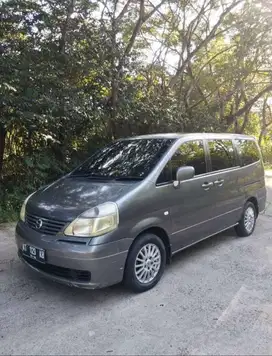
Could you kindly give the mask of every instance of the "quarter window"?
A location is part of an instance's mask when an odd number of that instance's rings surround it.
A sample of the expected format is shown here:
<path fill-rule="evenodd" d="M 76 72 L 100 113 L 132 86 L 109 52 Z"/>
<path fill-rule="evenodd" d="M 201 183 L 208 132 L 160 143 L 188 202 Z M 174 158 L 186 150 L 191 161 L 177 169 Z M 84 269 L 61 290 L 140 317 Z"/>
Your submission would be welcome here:
<path fill-rule="evenodd" d="M 233 145 L 231 140 L 212 140 L 208 142 L 210 154 L 212 169 L 212 171 L 216 171 L 225 169 L 230 168 L 236 166 L 236 162 L 234 150 Z"/>
<path fill-rule="evenodd" d="M 187 142 L 181 145 L 176 152 L 169 161 L 161 173 L 158 179 L 157 184 L 168 183 L 176 180 L 176 175 L 177 169 L 183 166 L 193 166 L 195 169 L 195 175 L 199 175 L 207 172 L 206 167 L 205 152 L 204 148 L 203 141 L 199 140 L 200 141 L 193 141 Z"/>
<path fill-rule="evenodd" d="M 251 164 L 260 160 L 260 156 L 258 148 L 255 142 L 256 141 L 244 139 L 239 139 L 241 140 L 235 140 L 236 145 L 241 159 L 241 165 L 244 166 Z"/>

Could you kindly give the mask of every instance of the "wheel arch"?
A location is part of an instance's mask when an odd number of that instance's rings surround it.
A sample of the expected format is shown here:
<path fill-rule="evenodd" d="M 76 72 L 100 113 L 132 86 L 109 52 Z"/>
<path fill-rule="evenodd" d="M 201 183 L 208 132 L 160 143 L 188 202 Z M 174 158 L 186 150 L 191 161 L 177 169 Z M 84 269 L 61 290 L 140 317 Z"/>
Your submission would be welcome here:
<path fill-rule="evenodd" d="M 255 207 L 257 215 L 258 217 L 259 213 L 259 206 L 258 201 L 256 197 L 252 196 L 253 197 L 249 197 L 246 202 L 247 204 L 247 202 L 251 202 Z"/>
<path fill-rule="evenodd" d="M 170 264 L 171 262 L 171 258 L 172 254 L 171 245 L 169 237 L 167 233 L 162 227 L 156 226 L 151 226 L 147 228 L 146 228 L 139 233 L 138 234 L 135 238 L 129 249 L 128 254 L 128 256 L 132 248 L 136 241 L 137 241 L 145 234 L 149 234 L 147 233 L 153 234 L 159 237 L 162 241 L 165 247 L 166 253 L 166 260 L 167 264 Z"/>

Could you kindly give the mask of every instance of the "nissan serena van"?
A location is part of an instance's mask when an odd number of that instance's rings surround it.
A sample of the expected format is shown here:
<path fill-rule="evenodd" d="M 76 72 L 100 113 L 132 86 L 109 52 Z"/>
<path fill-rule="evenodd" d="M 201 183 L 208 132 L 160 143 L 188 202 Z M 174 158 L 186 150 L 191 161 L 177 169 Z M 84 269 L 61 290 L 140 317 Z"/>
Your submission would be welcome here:
<path fill-rule="evenodd" d="M 155 286 L 162 276 L 166 265 L 174 254 L 198 242 L 234 226 L 238 236 L 244 237 L 253 234 L 258 214 L 265 209 L 266 197 L 264 170 L 260 150 L 254 138 L 248 136 L 232 134 L 162 134 L 141 136 L 118 140 L 99 150 L 75 170 L 53 183 L 36 191 L 27 198 L 23 204 L 16 230 L 16 240 L 19 258 L 28 266 L 42 275 L 68 285 L 85 288 L 98 288 L 122 282 L 136 292 L 143 292 Z"/>

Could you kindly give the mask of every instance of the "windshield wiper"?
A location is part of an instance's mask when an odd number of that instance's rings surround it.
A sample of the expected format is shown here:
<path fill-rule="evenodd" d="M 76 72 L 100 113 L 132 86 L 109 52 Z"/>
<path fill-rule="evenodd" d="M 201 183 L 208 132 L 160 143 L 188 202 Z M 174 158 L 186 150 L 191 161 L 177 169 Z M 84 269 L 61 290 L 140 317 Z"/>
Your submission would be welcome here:
<path fill-rule="evenodd" d="M 67 177 L 86 177 L 90 174 L 85 173 L 72 173 Z"/>
<path fill-rule="evenodd" d="M 83 173 L 77 172 L 79 173 L 74 173 L 69 176 L 72 177 L 84 177 L 90 179 L 107 180 L 111 180 L 115 179 L 114 177 L 98 175 L 94 174 L 87 173 Z"/>
<path fill-rule="evenodd" d="M 136 181 L 140 181 L 144 179 L 141 177 L 127 176 L 123 176 L 125 177 L 115 177 L 114 179 L 118 181 L 125 180 L 134 181 L 132 180 Z"/>
<path fill-rule="evenodd" d="M 142 177 L 130 176 L 106 176 L 94 174 L 88 173 L 82 173 L 78 172 L 70 175 L 70 177 L 84 177 L 89 179 L 106 180 L 125 181 L 139 181 L 144 179 Z"/>

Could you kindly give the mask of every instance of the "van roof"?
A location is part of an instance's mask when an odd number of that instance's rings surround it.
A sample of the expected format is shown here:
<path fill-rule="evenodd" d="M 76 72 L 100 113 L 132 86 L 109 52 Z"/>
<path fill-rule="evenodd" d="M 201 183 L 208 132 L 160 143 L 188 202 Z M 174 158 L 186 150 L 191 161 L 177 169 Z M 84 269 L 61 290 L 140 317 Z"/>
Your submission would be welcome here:
<path fill-rule="evenodd" d="M 171 139 L 186 138 L 193 138 L 200 139 L 198 138 L 209 139 L 217 139 L 215 138 L 221 139 L 225 138 L 226 139 L 238 138 L 245 139 L 245 138 L 250 139 L 255 139 L 253 138 L 255 137 L 246 135 L 229 133 L 160 133 L 156 134 L 150 134 L 146 135 L 134 136 L 126 138 L 124 139 L 147 139 L 160 138 Z"/>

